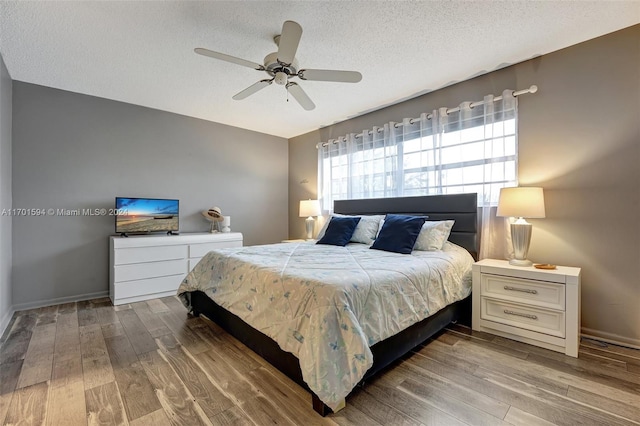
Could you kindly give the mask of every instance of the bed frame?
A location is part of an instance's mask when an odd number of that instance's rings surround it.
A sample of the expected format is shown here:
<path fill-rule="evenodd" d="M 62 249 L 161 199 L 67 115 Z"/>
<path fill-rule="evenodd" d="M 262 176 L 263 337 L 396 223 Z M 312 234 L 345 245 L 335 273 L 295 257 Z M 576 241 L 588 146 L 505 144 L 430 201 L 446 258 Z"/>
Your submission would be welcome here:
<path fill-rule="evenodd" d="M 387 213 L 428 215 L 428 220 L 455 219 L 449 241 L 466 248 L 477 260 L 477 194 L 455 194 L 448 195 L 334 201 L 334 212 L 344 214 L 383 214 Z M 202 291 L 191 292 L 191 304 L 193 308 L 193 315 L 203 314 L 239 340 L 287 376 L 311 393 L 313 409 L 323 417 L 332 411 L 311 391 L 303 380 L 298 359 L 293 354 L 283 351 L 275 341 L 250 326 L 238 317 L 218 305 Z M 463 300 L 447 306 L 435 314 L 395 335 L 377 343 L 371 347 L 374 362 L 363 378 L 363 382 L 425 341 L 452 322 L 458 322 L 470 325 L 471 309 L 471 295 Z"/>

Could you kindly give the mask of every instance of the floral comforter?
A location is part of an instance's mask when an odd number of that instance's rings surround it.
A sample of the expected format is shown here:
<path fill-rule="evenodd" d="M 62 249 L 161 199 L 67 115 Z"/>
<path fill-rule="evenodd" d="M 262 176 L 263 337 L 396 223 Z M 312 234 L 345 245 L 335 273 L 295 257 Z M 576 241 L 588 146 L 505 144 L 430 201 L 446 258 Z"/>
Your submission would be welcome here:
<path fill-rule="evenodd" d="M 374 363 L 370 346 L 431 315 L 447 305 L 464 298 L 471 293 L 471 267 L 473 260 L 466 250 L 447 241 L 442 251 L 414 251 L 410 256 L 370 249 L 365 244 L 349 244 L 345 248 L 302 242 L 215 250 L 207 254 L 185 278 L 177 293 L 190 309 L 188 292 L 202 290 L 219 305 L 241 318 L 250 325 L 275 340 L 283 350 L 293 353 L 299 360 L 303 378 L 313 392 L 330 408 L 336 409 Z"/>

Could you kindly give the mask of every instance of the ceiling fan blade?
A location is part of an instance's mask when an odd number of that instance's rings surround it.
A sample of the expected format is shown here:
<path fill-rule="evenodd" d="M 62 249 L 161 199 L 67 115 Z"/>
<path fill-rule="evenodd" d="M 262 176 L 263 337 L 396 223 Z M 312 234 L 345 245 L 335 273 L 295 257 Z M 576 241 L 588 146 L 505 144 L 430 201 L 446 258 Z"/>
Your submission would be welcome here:
<path fill-rule="evenodd" d="M 309 69 L 303 69 L 298 72 L 298 77 L 304 80 L 317 81 L 325 81 L 338 82 L 355 83 L 359 82 L 363 79 L 361 73 L 354 71 L 327 70 Z"/>
<path fill-rule="evenodd" d="M 264 66 L 257 63 L 246 60 L 225 54 L 218 52 L 213 51 L 203 48 L 195 48 L 194 52 L 201 55 L 225 61 L 239 65 L 251 68 L 258 70 L 265 70 Z"/>
<path fill-rule="evenodd" d="M 273 80 L 266 79 L 257 82 L 245 89 L 238 93 L 232 97 L 235 100 L 241 100 L 246 98 L 251 95 L 268 86 L 271 85 Z"/>
<path fill-rule="evenodd" d="M 312 110 L 315 108 L 315 104 L 313 102 L 304 91 L 297 83 L 293 82 L 289 82 L 286 86 L 287 89 L 300 105 L 306 110 Z"/>
<path fill-rule="evenodd" d="M 277 55 L 278 61 L 284 64 L 289 65 L 293 63 L 302 33 L 302 29 L 300 25 L 293 21 L 285 21 L 282 28 L 282 32 L 279 41 L 279 47 Z"/>

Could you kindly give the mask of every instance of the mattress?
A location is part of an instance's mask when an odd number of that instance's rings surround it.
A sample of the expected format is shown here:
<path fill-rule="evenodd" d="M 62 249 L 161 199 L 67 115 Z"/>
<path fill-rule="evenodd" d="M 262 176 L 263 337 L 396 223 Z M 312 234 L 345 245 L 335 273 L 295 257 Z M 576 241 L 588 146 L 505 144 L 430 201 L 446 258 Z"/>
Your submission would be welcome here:
<path fill-rule="evenodd" d="M 207 254 L 188 275 L 179 287 L 178 295 L 189 309 L 189 292 L 201 290 L 218 304 L 277 342 L 280 348 L 295 355 L 299 360 L 303 378 L 311 390 L 330 408 L 336 409 L 374 363 L 370 346 L 395 334 L 433 314 L 447 305 L 466 298 L 471 293 L 471 266 L 474 260 L 465 249 L 447 241 L 442 251 L 418 251 L 405 255 L 370 249 L 366 244 L 349 244 L 345 247 L 318 245 L 311 242 L 300 242 L 215 250 Z"/>

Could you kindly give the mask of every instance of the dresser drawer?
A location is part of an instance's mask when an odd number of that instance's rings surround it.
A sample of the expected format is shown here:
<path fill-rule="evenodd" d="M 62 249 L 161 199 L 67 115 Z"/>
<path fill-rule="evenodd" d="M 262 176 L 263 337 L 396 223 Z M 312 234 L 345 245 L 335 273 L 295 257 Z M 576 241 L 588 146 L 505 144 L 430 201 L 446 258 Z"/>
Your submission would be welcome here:
<path fill-rule="evenodd" d="M 481 318 L 485 320 L 492 321 L 546 334 L 559 337 L 565 337 L 565 313 L 562 311 L 558 311 L 527 305 L 523 305 L 500 300 L 482 297 L 481 302 Z"/>
<path fill-rule="evenodd" d="M 132 297 L 143 296 L 149 294 L 160 293 L 170 291 L 176 291 L 186 275 L 182 274 L 155 278 L 151 278 L 129 282 L 114 283 L 114 296 L 118 299 L 122 299 Z"/>
<path fill-rule="evenodd" d="M 169 245 L 167 246 L 163 246 L 136 248 L 121 248 L 114 251 L 114 265 L 135 264 L 135 263 L 154 262 L 187 258 L 187 245 Z"/>
<path fill-rule="evenodd" d="M 187 273 L 188 262 L 186 258 L 182 260 L 175 260 L 163 262 L 155 262 L 136 264 L 118 266 L 114 268 L 114 282 L 118 283 L 122 282 L 167 276 L 185 274 Z"/>
<path fill-rule="evenodd" d="M 207 254 L 210 251 L 216 249 L 236 247 L 242 247 L 243 241 L 241 240 L 232 241 L 224 241 L 207 243 L 197 244 L 191 244 L 189 247 L 189 258 L 200 258 Z"/>
<path fill-rule="evenodd" d="M 510 277 L 488 274 L 483 274 L 481 279 L 482 295 L 487 297 L 553 309 L 561 310 L 565 310 L 565 285 L 556 283 Z"/>

